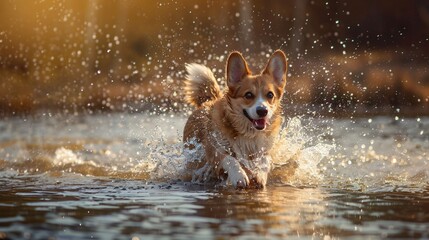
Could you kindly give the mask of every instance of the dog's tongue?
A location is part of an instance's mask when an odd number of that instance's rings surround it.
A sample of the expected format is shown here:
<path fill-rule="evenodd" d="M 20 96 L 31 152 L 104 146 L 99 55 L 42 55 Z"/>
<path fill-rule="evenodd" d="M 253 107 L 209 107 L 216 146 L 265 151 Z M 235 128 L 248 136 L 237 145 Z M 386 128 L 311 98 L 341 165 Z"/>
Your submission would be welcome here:
<path fill-rule="evenodd" d="M 253 123 L 256 129 L 261 130 L 263 130 L 264 129 L 266 124 L 266 120 L 264 119 L 255 119 L 257 120 L 253 120 Z"/>

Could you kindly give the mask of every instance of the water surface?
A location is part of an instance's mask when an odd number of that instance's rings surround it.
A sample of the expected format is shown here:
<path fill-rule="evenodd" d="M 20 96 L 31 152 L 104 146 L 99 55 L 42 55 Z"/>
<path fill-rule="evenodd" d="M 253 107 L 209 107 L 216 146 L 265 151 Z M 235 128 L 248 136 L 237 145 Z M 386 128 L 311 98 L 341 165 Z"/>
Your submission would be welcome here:
<path fill-rule="evenodd" d="M 282 238 L 429 238 L 429 165 L 429 118 L 410 118 L 380 117 L 353 119 L 337 119 L 296 117 L 288 119 L 276 146 L 275 167 L 266 190 L 236 190 L 221 186 L 192 184 L 179 179 L 185 160 L 181 154 L 181 134 L 186 118 L 174 115 L 156 116 L 148 114 L 116 114 L 104 115 L 53 116 L 45 115 L 28 118 L 11 118 L 0 121 L 0 238 L 23 239 L 150 239 L 162 237 L 180 239 L 199 238 L 204 239 L 234 237 L 239 239 Z"/>

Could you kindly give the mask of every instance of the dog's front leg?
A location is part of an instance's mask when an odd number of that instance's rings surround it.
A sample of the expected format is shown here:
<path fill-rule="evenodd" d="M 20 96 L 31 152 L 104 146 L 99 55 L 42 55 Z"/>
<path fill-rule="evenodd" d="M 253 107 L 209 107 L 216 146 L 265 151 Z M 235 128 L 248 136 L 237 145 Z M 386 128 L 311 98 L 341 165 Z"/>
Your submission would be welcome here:
<path fill-rule="evenodd" d="M 231 184 L 236 188 L 244 188 L 248 186 L 249 186 L 249 179 L 246 173 L 238 161 L 238 160 L 231 156 L 227 155 L 226 155 L 224 159 L 222 160 L 221 165 L 224 170 L 227 174 L 228 176 L 227 181 Z"/>
<path fill-rule="evenodd" d="M 256 187 L 260 188 L 264 188 L 267 182 L 268 176 L 268 174 L 271 169 L 271 164 L 272 160 L 271 156 L 267 155 L 263 155 L 265 156 L 259 157 L 255 163 L 256 167 L 253 171 L 252 182 Z"/>

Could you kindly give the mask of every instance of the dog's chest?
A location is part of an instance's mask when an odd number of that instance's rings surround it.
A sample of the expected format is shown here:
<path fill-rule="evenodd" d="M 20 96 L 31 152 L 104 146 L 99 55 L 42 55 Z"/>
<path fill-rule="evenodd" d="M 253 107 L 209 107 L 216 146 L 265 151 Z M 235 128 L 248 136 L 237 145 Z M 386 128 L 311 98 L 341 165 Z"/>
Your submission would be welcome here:
<path fill-rule="evenodd" d="M 221 134 L 221 133 L 216 131 L 211 134 L 212 144 L 219 150 L 237 158 L 245 159 L 250 160 L 254 159 L 266 154 L 267 151 L 271 148 L 272 142 L 270 138 L 264 135 L 256 136 L 251 138 L 242 136 L 235 137 L 231 139 L 229 139 Z"/>
<path fill-rule="evenodd" d="M 271 145 L 267 138 L 264 136 L 258 136 L 260 137 L 251 138 L 239 137 L 235 139 L 230 143 L 231 147 L 237 158 L 242 158 L 250 160 L 261 156 L 265 154 L 270 146 Z"/>

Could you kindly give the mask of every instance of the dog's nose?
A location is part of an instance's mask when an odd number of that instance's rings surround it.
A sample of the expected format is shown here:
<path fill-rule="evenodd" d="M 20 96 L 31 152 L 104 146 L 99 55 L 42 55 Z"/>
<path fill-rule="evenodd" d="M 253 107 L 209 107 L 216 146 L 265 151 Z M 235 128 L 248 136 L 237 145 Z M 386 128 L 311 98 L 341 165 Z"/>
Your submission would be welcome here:
<path fill-rule="evenodd" d="M 259 117 L 263 117 L 267 116 L 268 112 L 267 108 L 263 106 L 258 106 L 256 109 L 256 113 L 257 113 Z"/>

